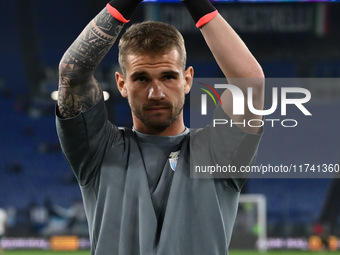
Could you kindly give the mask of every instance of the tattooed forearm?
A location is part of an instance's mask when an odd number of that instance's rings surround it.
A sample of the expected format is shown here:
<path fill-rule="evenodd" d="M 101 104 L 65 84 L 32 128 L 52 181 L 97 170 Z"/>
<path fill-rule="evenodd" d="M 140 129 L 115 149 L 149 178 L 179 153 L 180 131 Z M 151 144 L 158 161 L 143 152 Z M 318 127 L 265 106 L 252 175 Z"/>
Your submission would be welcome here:
<path fill-rule="evenodd" d="M 67 64 L 71 63 L 77 65 L 74 67 L 85 69 L 84 71 L 93 70 L 96 68 L 113 44 L 122 28 L 123 24 L 118 21 L 109 14 L 105 8 L 91 21 L 72 45 L 66 53 L 66 55 L 63 59 L 63 63 Z"/>
<path fill-rule="evenodd" d="M 100 86 L 96 80 L 93 81 L 92 84 L 85 84 L 81 86 L 75 86 L 71 87 L 69 84 L 69 79 L 65 76 L 60 82 L 59 86 L 58 97 L 58 108 L 60 117 L 65 118 L 70 118 L 75 116 L 81 112 L 88 109 L 97 102 L 103 98 L 103 92 Z"/>
<path fill-rule="evenodd" d="M 114 43 L 122 28 L 123 24 L 118 21 L 109 14 L 105 7 L 86 27 L 65 53 L 59 65 L 59 85 L 58 108 L 60 116 L 64 118 L 72 117 L 88 109 L 102 98 L 102 91 L 98 82 L 94 79 L 93 75 L 96 68 Z"/>

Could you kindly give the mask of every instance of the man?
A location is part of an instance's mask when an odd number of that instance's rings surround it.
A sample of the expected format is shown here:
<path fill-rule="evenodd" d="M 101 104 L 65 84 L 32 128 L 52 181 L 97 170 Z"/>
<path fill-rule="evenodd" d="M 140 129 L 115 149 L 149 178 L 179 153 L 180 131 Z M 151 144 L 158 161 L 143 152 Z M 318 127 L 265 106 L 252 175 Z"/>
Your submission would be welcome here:
<path fill-rule="evenodd" d="M 194 71 L 192 67 L 185 68 L 186 55 L 183 39 L 179 32 L 170 25 L 158 22 L 146 22 L 131 26 L 122 37 L 119 43 L 119 63 L 122 71 L 115 74 L 117 85 L 121 95 L 127 99 L 132 112 L 133 128 L 119 128 L 108 121 L 101 88 L 92 74 L 110 48 L 135 8 L 142 1 L 130 0 L 113 0 L 93 19 L 66 52 L 60 63 L 60 77 L 57 113 L 57 128 L 63 151 L 75 174 L 81 188 L 88 222 L 91 242 L 91 254 L 168 255 L 201 255 L 227 254 L 233 225 L 236 215 L 239 192 L 244 183 L 244 179 L 210 179 L 190 178 L 190 164 L 202 159 L 209 163 L 238 164 L 251 164 L 254 160 L 262 130 L 250 126 L 207 128 L 189 131 L 184 125 L 183 116 L 184 95 L 190 92 Z M 183 1 L 194 19 L 222 71 L 230 79 L 243 78 L 237 85 L 246 94 L 248 86 L 252 86 L 254 95 L 253 102 L 255 108 L 262 109 L 264 88 L 262 69 L 242 41 L 208 0 Z M 253 115 L 248 111 L 242 116 L 232 114 L 231 92 L 225 91 L 222 96 L 223 104 L 216 109 L 215 116 L 222 118 L 230 118 L 235 122 L 262 117 Z M 177 164 L 169 164 L 174 159 Z M 250 83 L 248 79 L 255 78 Z"/>

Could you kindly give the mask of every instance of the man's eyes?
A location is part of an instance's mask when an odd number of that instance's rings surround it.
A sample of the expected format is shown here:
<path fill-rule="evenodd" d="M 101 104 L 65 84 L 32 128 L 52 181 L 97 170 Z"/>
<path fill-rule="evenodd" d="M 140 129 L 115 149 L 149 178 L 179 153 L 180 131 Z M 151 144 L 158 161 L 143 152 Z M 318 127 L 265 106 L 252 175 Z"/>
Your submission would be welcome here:
<path fill-rule="evenodd" d="M 147 78 L 143 76 L 138 76 L 140 77 L 136 77 L 135 80 L 136 81 L 142 82 L 146 82 L 148 79 Z"/>
<path fill-rule="evenodd" d="M 148 82 L 151 80 L 147 77 L 143 76 L 137 76 L 139 77 L 135 77 L 134 81 L 143 82 Z M 164 75 L 162 78 L 162 80 L 171 80 L 176 79 L 176 76 L 174 75 Z"/>
<path fill-rule="evenodd" d="M 173 75 L 167 75 L 163 77 L 165 78 L 163 79 L 167 80 L 171 80 L 177 78 Z"/>

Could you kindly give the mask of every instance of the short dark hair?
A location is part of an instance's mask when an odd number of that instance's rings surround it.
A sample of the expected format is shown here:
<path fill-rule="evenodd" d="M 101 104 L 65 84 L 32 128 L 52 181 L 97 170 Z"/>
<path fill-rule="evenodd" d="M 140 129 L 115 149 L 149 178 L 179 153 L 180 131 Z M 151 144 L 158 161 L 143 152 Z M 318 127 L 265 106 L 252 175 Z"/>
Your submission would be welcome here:
<path fill-rule="evenodd" d="M 118 45 L 119 51 L 119 64 L 124 74 L 126 71 L 127 65 L 126 60 L 128 55 L 132 54 L 143 55 L 143 54 L 154 55 L 167 53 L 175 48 L 179 52 L 181 64 L 184 71 L 186 63 L 186 51 L 183 37 L 179 31 L 174 27 L 166 23 L 154 21 L 145 21 L 145 22 L 134 24 L 130 27 L 129 27 L 121 38 Z"/>

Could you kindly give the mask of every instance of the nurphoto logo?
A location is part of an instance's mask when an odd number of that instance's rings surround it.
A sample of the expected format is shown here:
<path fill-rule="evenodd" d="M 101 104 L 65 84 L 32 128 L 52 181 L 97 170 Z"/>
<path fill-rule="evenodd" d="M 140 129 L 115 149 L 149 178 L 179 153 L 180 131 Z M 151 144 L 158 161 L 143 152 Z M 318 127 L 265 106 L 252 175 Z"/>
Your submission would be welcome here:
<path fill-rule="evenodd" d="M 223 119 L 213 119 L 212 123 L 214 127 L 217 125 L 240 125 L 254 127 L 261 127 L 268 123 L 273 127 L 277 124 L 280 123 L 282 127 L 296 127 L 299 122 L 295 119 L 267 118 L 277 110 L 280 103 L 280 116 L 283 117 L 287 116 L 287 105 L 292 105 L 299 109 L 304 116 L 312 116 L 311 112 L 303 105 L 311 100 L 311 94 L 309 90 L 301 87 L 272 87 L 271 96 L 271 106 L 267 109 L 256 109 L 253 104 L 253 90 L 250 86 L 247 90 L 247 94 L 246 97 L 240 88 L 231 84 L 214 84 L 214 87 L 211 86 L 204 83 L 200 83 L 207 88 L 199 88 L 205 93 L 201 95 L 201 115 L 207 115 L 208 104 L 207 101 L 207 95 L 211 97 L 216 107 L 217 103 L 215 96 L 216 96 L 222 106 L 222 102 L 220 97 L 216 90 L 217 89 L 229 90 L 231 92 L 233 103 L 233 115 L 245 115 L 245 107 L 248 107 L 249 111 L 255 115 L 264 116 L 266 117 L 263 119 L 249 119 L 251 120 L 236 123 L 231 120 Z M 278 95 L 280 90 L 280 96 Z"/>
<path fill-rule="evenodd" d="M 208 94 L 213 101 L 216 107 L 217 103 L 214 96 L 212 95 L 210 91 L 204 88 L 199 88 L 203 91 L 207 93 L 207 94 L 203 94 L 201 96 L 201 114 L 203 115 L 207 115 L 207 95 Z M 222 105 L 222 103 L 221 99 L 219 95 L 215 89 L 209 85 L 201 82 L 200 84 L 204 85 L 205 86 L 213 92 L 217 97 L 221 105 Z"/>

